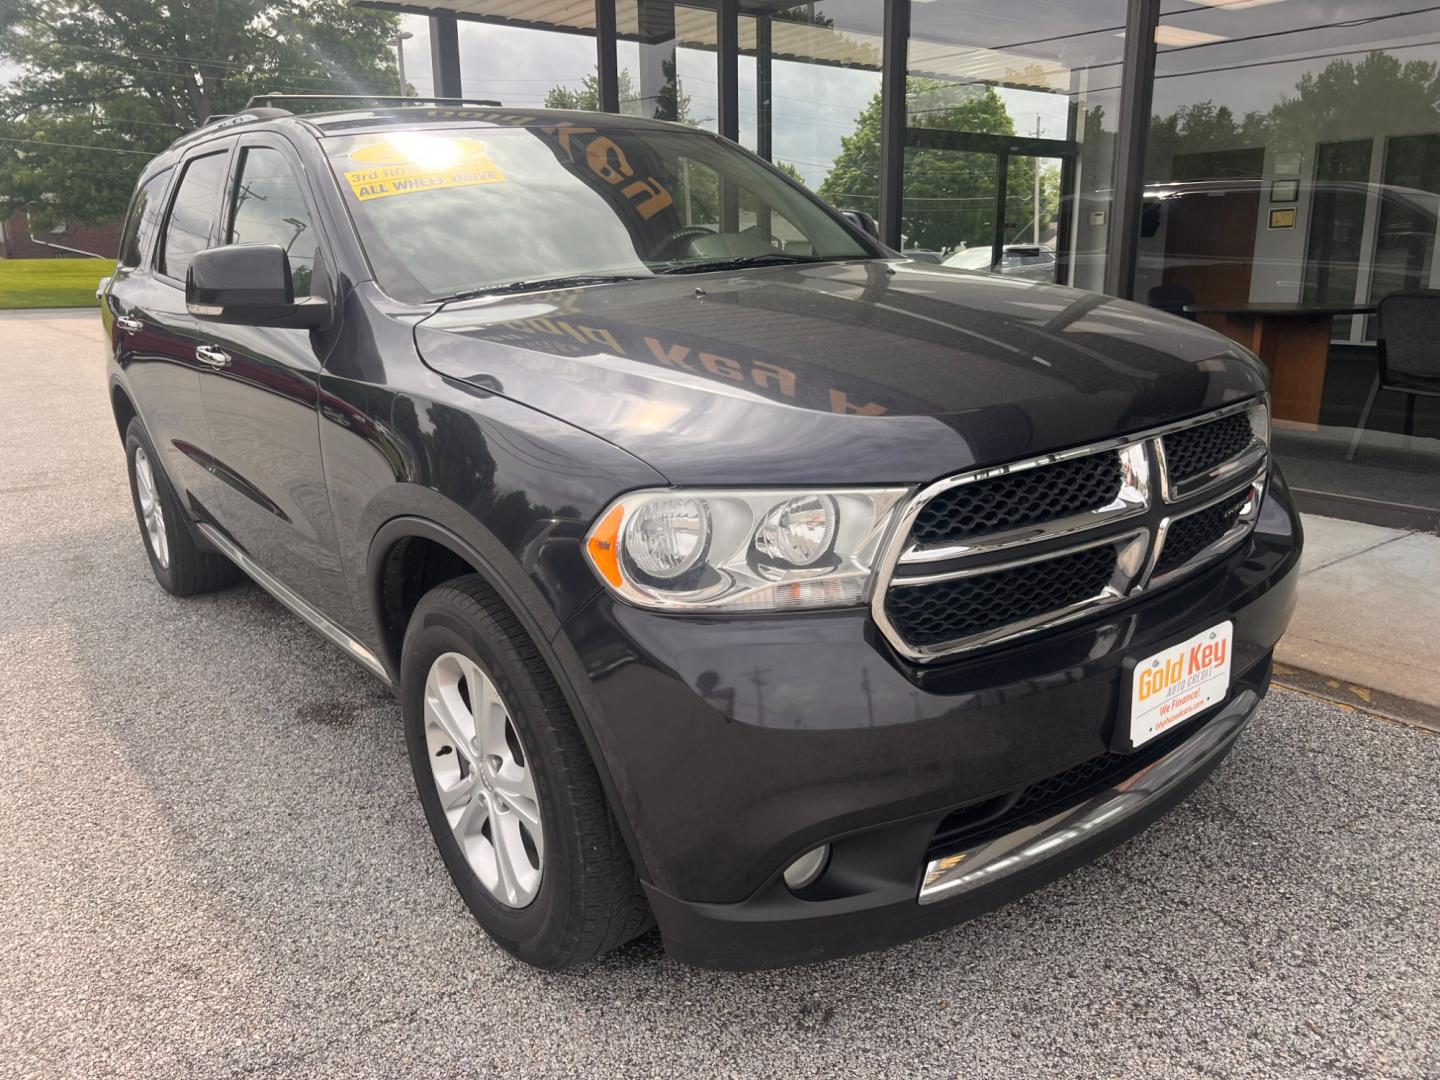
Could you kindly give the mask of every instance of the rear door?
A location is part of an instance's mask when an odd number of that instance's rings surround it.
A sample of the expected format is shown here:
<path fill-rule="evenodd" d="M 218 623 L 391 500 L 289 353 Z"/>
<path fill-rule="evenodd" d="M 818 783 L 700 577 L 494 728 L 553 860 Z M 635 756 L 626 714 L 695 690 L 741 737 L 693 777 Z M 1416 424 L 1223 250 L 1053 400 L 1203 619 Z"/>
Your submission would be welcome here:
<path fill-rule="evenodd" d="M 210 493 L 209 453 L 210 439 L 200 388 L 201 365 L 196 356 L 196 327 L 185 306 L 184 277 L 194 253 L 209 246 L 219 217 L 220 199 L 232 146 L 229 140 L 204 145 L 181 160 L 172 173 L 156 175 L 141 192 L 135 244 L 128 244 L 114 278 L 108 297 L 117 356 L 133 398 L 166 473 L 183 501 L 193 509 L 206 506 Z"/>
<path fill-rule="evenodd" d="M 326 334 L 300 329 L 247 326 L 205 321 L 199 326 L 213 364 L 200 379 L 212 440 L 216 481 L 213 514 L 220 527 L 258 564 L 328 616 L 344 623 L 351 612 L 350 594 L 340 564 L 319 445 L 319 375 Z M 278 244 L 288 252 L 297 299 L 311 295 L 333 295 L 319 222 L 299 157 L 283 136 L 258 132 L 239 138 L 217 244 Z"/>

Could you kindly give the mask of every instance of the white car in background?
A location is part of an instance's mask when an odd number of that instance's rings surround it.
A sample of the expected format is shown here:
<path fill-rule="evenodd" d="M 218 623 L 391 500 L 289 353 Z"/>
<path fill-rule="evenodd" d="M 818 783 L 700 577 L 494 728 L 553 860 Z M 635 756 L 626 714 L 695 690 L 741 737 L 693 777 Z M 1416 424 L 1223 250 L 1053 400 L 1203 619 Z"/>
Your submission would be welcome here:
<path fill-rule="evenodd" d="M 995 273 L 1032 280 L 1054 282 L 1056 270 L 1056 256 L 1053 249 L 1044 245 L 1005 245 L 998 268 L 992 264 L 992 248 L 981 246 L 967 248 L 952 254 L 943 260 L 943 265 L 964 269 Z"/>

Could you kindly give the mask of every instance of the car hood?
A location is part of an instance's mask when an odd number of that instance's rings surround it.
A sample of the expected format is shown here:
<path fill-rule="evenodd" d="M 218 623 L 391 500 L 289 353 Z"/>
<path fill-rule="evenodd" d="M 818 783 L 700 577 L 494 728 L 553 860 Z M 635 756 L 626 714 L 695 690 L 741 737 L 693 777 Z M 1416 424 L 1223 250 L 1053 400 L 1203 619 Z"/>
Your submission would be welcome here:
<path fill-rule="evenodd" d="M 1264 367 L 1229 340 L 1203 327 L 1103 295 L 911 262 L 856 261 L 674 276 L 551 292 L 489 297 L 447 305 L 416 325 L 416 344 L 425 363 L 442 374 L 561 418 L 638 456 L 676 484 L 910 483 L 1140 430 L 1262 393 Z"/>

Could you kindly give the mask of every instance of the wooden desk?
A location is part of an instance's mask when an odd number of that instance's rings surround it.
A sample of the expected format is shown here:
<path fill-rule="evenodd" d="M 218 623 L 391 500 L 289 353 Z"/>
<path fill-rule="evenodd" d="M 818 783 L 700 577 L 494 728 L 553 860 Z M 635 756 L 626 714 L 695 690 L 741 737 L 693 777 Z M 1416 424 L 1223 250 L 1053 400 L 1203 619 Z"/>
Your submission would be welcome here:
<path fill-rule="evenodd" d="M 1197 316 L 1198 320 L 1249 348 L 1265 362 L 1271 374 L 1272 405 L 1275 418 L 1314 424 L 1318 423 L 1333 320 L 1336 316 L 1372 314 L 1377 309 L 1372 305 L 1321 305 L 1259 303 L 1239 306 L 1186 305 L 1184 310 Z"/>

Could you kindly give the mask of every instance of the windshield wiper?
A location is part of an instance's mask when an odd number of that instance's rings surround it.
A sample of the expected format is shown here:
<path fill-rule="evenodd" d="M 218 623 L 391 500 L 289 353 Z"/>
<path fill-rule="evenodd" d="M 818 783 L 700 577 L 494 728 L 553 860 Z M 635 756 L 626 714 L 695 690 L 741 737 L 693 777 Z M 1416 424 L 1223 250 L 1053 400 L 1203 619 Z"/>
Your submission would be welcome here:
<path fill-rule="evenodd" d="M 444 303 L 464 300 L 482 296 L 574 287 L 578 286 L 639 280 L 653 276 L 648 274 L 583 274 L 541 279 L 527 279 L 478 287 L 430 298 L 427 303 Z"/>
<path fill-rule="evenodd" d="M 665 268 L 656 272 L 664 274 L 676 274 L 710 272 L 740 269 L 757 266 L 823 262 L 828 261 L 825 257 L 819 256 L 776 252 L 771 253 L 686 263 Z"/>

